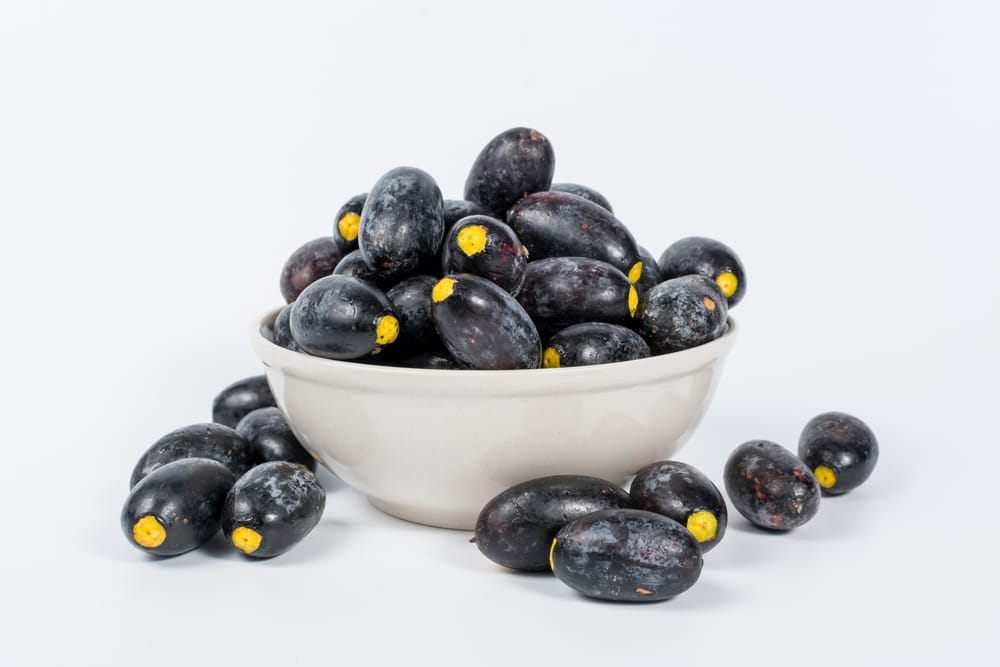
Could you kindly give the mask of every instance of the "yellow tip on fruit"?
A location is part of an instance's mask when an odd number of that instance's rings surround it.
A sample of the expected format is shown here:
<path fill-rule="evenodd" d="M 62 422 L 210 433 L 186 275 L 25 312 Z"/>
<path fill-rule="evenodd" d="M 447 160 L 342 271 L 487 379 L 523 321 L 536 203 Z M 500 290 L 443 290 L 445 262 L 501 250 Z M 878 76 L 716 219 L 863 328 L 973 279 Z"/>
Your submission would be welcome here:
<path fill-rule="evenodd" d="M 262 537 L 259 533 L 252 529 L 244 526 L 239 526 L 232 532 L 231 540 L 234 546 L 241 551 L 247 554 L 254 553 L 260 546 L 262 541 Z"/>
<path fill-rule="evenodd" d="M 825 489 L 830 489 L 835 485 L 837 480 L 836 475 L 832 469 L 826 466 L 819 466 L 814 469 L 814 474 L 821 487 Z"/>
<path fill-rule="evenodd" d="M 432 300 L 436 303 L 443 301 L 449 297 L 452 294 L 456 280 L 452 278 L 444 277 L 432 288 Z"/>
<path fill-rule="evenodd" d="M 561 359 L 558 351 L 553 347 L 547 347 L 543 353 L 543 368 L 559 368 L 561 364 Z"/>
<path fill-rule="evenodd" d="M 549 558 L 550 569 L 554 571 L 554 561 L 553 557 L 555 546 L 556 548 L 557 539 L 553 539 L 550 549 Z"/>
<path fill-rule="evenodd" d="M 360 217 L 357 213 L 349 212 L 343 215 L 337 223 L 338 231 L 345 240 L 349 241 L 353 241 L 357 238 L 359 230 Z"/>
<path fill-rule="evenodd" d="M 692 513 L 688 518 L 686 524 L 687 529 L 691 532 L 699 543 L 710 541 L 715 538 L 718 526 L 717 518 L 709 511 L 703 510 Z"/>
<path fill-rule="evenodd" d="M 640 261 L 634 264 L 630 269 L 627 275 L 630 282 L 634 284 L 641 278 L 643 266 L 643 263 Z"/>
<path fill-rule="evenodd" d="M 392 315 L 385 315 L 378 320 L 376 331 L 376 342 L 381 345 L 389 344 L 395 341 L 399 333 L 400 327 L 398 319 Z"/>
<path fill-rule="evenodd" d="M 628 300 L 628 307 L 630 315 L 634 318 L 637 307 L 639 299 L 638 293 L 633 284 L 629 287 Z"/>
<path fill-rule="evenodd" d="M 738 287 L 739 282 L 736 276 L 730 272 L 724 272 L 716 278 L 716 282 L 719 286 L 726 297 L 729 298 L 734 294 Z"/>
<path fill-rule="evenodd" d="M 482 252 L 486 246 L 488 229 L 482 225 L 467 225 L 458 232 L 456 240 L 457 244 L 464 254 L 470 257 Z"/>
<path fill-rule="evenodd" d="M 160 522 L 153 515 L 145 515 L 138 520 L 132 527 L 132 536 L 135 543 L 142 547 L 151 549 L 160 546 L 165 540 L 167 535 L 166 530 Z"/>
<path fill-rule="evenodd" d="M 522 250 L 525 257 L 526 258 L 530 258 L 530 253 L 527 247 L 523 245 L 522 246 Z"/>

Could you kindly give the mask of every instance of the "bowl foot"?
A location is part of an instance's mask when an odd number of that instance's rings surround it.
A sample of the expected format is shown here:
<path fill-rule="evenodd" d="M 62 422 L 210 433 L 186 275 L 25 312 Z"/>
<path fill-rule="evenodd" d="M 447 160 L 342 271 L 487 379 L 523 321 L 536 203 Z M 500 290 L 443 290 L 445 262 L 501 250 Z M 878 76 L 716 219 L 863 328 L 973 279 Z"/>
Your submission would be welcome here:
<path fill-rule="evenodd" d="M 439 510 L 431 508 L 415 507 L 391 502 L 369 496 L 368 499 L 371 505 L 383 512 L 397 518 L 424 525 L 435 527 L 470 531 L 474 531 L 478 513 Z"/>

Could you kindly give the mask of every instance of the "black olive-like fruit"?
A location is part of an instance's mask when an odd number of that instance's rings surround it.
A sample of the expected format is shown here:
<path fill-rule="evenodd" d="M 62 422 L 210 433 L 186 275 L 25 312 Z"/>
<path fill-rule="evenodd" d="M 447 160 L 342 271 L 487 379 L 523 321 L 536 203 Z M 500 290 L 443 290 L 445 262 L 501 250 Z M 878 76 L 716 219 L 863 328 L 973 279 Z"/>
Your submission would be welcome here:
<path fill-rule="evenodd" d="M 381 290 L 395 283 L 383 276 L 376 270 L 369 267 L 362 256 L 360 250 L 356 249 L 346 254 L 333 270 L 333 275 L 342 275 L 367 281 Z"/>
<path fill-rule="evenodd" d="M 557 533 L 550 550 L 550 565 L 557 578 L 575 590 L 587 596 L 605 600 L 638 602 L 656 601 L 671 598 L 689 589 L 697 582 L 703 566 L 702 551 L 694 537 L 684 526 L 666 516 L 638 509 L 609 509 L 588 514 L 569 523 Z"/>
<path fill-rule="evenodd" d="M 300 465 L 283 461 L 273 461 L 258 465 L 237 480 L 226 497 L 222 512 L 222 529 L 226 539 L 238 549 L 249 556 L 264 558 L 279 555 L 299 543 L 320 521 L 325 506 L 326 494 L 313 473 Z"/>
<path fill-rule="evenodd" d="M 597 191 L 587 186 L 575 183 L 563 182 L 550 184 L 549 191 L 570 193 L 588 200 L 602 207 L 610 213 L 613 213 L 613 209 L 607 198 Z"/>
<path fill-rule="evenodd" d="M 541 344 L 538 332 L 529 315 L 513 296 L 495 284 L 483 278 L 469 274 L 457 274 L 443 277 L 432 290 L 432 316 L 439 336 L 454 359 L 463 367 L 484 370 L 523 369 L 538 368 L 541 363 Z"/>
<path fill-rule="evenodd" d="M 432 276 L 420 275 L 405 279 L 388 290 L 386 294 L 400 323 L 400 334 L 394 346 L 394 353 L 404 353 L 440 345 L 432 317 L 432 300 L 431 293 L 438 279 Z"/>
<path fill-rule="evenodd" d="M 256 375 L 236 381 L 221 391 L 213 400 L 212 413 L 212 421 L 233 428 L 245 415 L 254 410 L 263 407 L 275 406 L 276 403 L 265 375 Z"/>
<path fill-rule="evenodd" d="M 551 337 L 543 353 L 543 368 L 553 368 L 592 365 L 632 360 L 648 357 L 651 353 L 648 345 L 637 333 L 623 326 L 602 322 L 585 322 L 564 328 Z"/>
<path fill-rule="evenodd" d="M 571 520 L 599 510 L 632 507 L 632 502 L 628 494 L 618 486 L 608 481 L 594 477 L 579 475 L 557 475 L 533 479 L 515 485 L 503 491 L 488 502 L 479 513 L 475 528 L 475 541 L 480 551 L 491 560 L 511 569 L 543 571 L 549 568 L 549 554 L 552 541 L 558 531 Z"/>
<path fill-rule="evenodd" d="M 694 274 L 704 275 L 717 283 L 728 301 L 728 307 L 734 307 L 743 297 L 746 290 L 746 277 L 744 268 L 740 259 L 733 250 L 726 245 L 713 239 L 702 237 L 688 237 L 676 241 L 663 252 L 658 263 L 663 279 L 666 280 L 680 276 Z"/>
<path fill-rule="evenodd" d="M 359 231 L 361 213 L 368 193 L 362 193 L 352 197 L 339 209 L 334 219 L 333 232 L 333 237 L 344 255 L 358 248 L 357 238 Z"/>
<path fill-rule="evenodd" d="M 333 359 L 356 359 L 380 352 L 383 347 L 394 342 L 399 334 L 399 322 L 386 295 L 368 282 L 344 275 L 332 275 L 313 283 L 302 293 L 293 305 L 290 320 L 292 335 L 301 348 L 310 354 Z"/>
<path fill-rule="evenodd" d="M 640 298 L 650 289 L 664 280 L 663 279 L 657 263 L 648 250 L 640 246 L 639 251 L 640 260 L 642 264 L 640 276 L 639 280 L 635 282 L 636 289 Z"/>
<path fill-rule="evenodd" d="M 139 458 L 130 476 L 130 487 L 134 487 L 144 478 L 159 468 L 181 459 L 198 457 L 212 459 L 224 465 L 237 477 L 241 475 L 255 464 L 252 446 L 232 428 L 218 423 L 201 423 L 178 428 L 161 437 L 148 448 Z"/>
<path fill-rule="evenodd" d="M 306 451 L 293 433 L 281 411 L 275 406 L 252 411 L 238 423 L 235 430 L 250 444 L 253 451 L 255 465 L 270 461 L 288 461 L 302 465 L 311 471 L 316 470 L 316 459 Z"/>
<path fill-rule="evenodd" d="M 879 449 L 875 434 L 861 419 L 842 412 L 829 412 L 818 415 L 809 421 L 802 431 L 798 446 L 798 456 L 815 475 L 824 495 L 839 495 L 859 486 L 872 474 L 878 459 Z"/>
<path fill-rule="evenodd" d="M 803 525 L 818 512 L 821 496 L 819 484 L 810 469 L 790 451 L 774 442 L 763 440 L 753 440 L 740 445 L 729 456 L 724 469 L 724 483 L 729 499 L 738 512 L 752 523 L 760 527 L 775 530 L 786 530 Z"/>
<path fill-rule="evenodd" d="M 512 229 L 505 223 L 490 216 L 474 215 L 462 219 L 451 227 L 442 246 L 442 268 L 444 274 L 469 273 L 486 278 L 515 296 L 523 284 L 528 261 L 525 249 Z"/>
<path fill-rule="evenodd" d="M 482 149 L 471 168 L 465 184 L 464 199 L 481 203 L 495 218 L 504 219 L 509 209 L 521 198 L 531 193 L 547 190 L 551 183 L 555 165 L 554 152 L 548 139 L 538 131 L 529 128 L 517 127 L 505 131 L 495 137 Z"/>
<path fill-rule="evenodd" d="M 727 525 L 727 510 L 725 501 L 720 491 L 708 477 L 694 466 L 678 461 L 659 461 L 642 468 L 635 476 L 630 487 L 630 495 L 638 508 L 662 514 L 684 525 L 694 536 L 701 546 L 702 552 L 706 553 L 717 545 L 724 536 Z"/>
<path fill-rule="evenodd" d="M 374 358 L 375 362 L 384 365 L 406 368 L 437 370 L 457 370 L 462 368 L 445 349 L 435 349 L 428 350 L 401 355 L 384 355 Z"/>
<path fill-rule="evenodd" d="M 322 277 L 330 275 L 341 260 L 344 254 L 332 237 L 320 237 L 304 244 L 295 250 L 283 266 L 280 278 L 280 290 L 282 295 L 287 303 L 293 302 L 305 287 Z"/>
<path fill-rule="evenodd" d="M 689 275 L 675 278 L 659 283 L 648 291 L 639 299 L 635 314 L 639 332 L 649 344 L 653 354 L 662 354 L 682 350 L 709 342 L 719 337 L 724 333 L 727 320 L 727 304 L 724 296 L 714 283 L 700 276 Z"/>
<path fill-rule="evenodd" d="M 215 460 L 204 458 L 186 458 L 171 462 L 151 472 L 132 488 L 124 504 L 120 519 L 122 529 L 129 542 L 144 552 L 161 556 L 173 556 L 193 550 L 211 538 L 220 529 L 224 500 L 237 478 L 229 468 Z"/>
<path fill-rule="evenodd" d="M 286 304 L 279 312 L 275 318 L 272 330 L 272 341 L 277 345 L 293 351 L 300 352 L 302 351 L 292 336 L 289 321 L 291 310 L 293 304 Z"/>
<path fill-rule="evenodd" d="M 444 214 L 445 230 L 449 229 L 462 218 L 472 215 L 492 215 L 491 211 L 478 202 L 465 200 L 454 200 L 444 199 Z"/>

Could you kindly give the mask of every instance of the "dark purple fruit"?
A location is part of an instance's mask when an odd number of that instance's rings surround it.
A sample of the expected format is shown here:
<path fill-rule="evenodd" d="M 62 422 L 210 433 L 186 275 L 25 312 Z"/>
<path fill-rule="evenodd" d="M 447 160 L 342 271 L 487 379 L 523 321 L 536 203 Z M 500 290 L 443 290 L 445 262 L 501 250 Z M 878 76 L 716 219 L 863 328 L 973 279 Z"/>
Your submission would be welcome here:
<path fill-rule="evenodd" d="M 237 478 L 229 468 L 215 460 L 204 458 L 187 458 L 171 462 L 153 471 L 132 488 L 125 502 L 119 519 L 127 541 L 144 552 L 160 556 L 173 556 L 193 550 L 208 540 L 220 529 L 224 500 Z"/>
<path fill-rule="evenodd" d="M 798 456 L 814 474 L 824 495 L 839 495 L 859 486 L 871 475 L 879 457 L 878 443 L 873 432 L 862 420 L 843 412 L 828 412 L 816 416 L 808 422 L 801 434 L 798 446 Z"/>
<path fill-rule="evenodd" d="M 635 312 L 639 332 L 649 344 L 653 354 L 664 354 L 689 348 L 709 342 L 724 334 L 727 318 L 727 307 L 725 298 L 715 284 L 699 276 L 682 276 L 659 283 L 643 295 Z"/>
<path fill-rule="evenodd" d="M 439 370 L 457 370 L 462 368 L 455 361 L 446 350 L 433 349 L 404 355 L 387 356 L 383 359 L 378 358 L 381 364 L 404 368 Z"/>
<path fill-rule="evenodd" d="M 492 215 L 490 211 L 485 207 L 477 202 L 465 200 L 454 200 L 444 199 L 444 214 L 445 230 L 449 229 L 462 218 L 472 215 Z"/>
<path fill-rule="evenodd" d="M 293 304 L 286 304 L 279 312 L 275 318 L 272 330 L 272 341 L 277 345 L 296 352 L 302 351 L 291 335 L 290 323 L 289 319 Z"/>
<path fill-rule="evenodd" d="M 507 221 L 529 252 L 531 261 L 552 257 L 585 257 L 607 262 L 625 274 L 632 283 L 640 278 L 641 270 L 638 246 L 628 229 L 608 211 L 592 202 L 572 194 L 561 192 L 539 192 L 523 198 L 508 212 Z"/>
<path fill-rule="evenodd" d="M 634 283 L 640 299 L 649 289 L 663 281 L 657 262 L 645 248 L 640 247 L 639 250 L 640 259 L 642 266 L 639 280 Z"/>
<path fill-rule="evenodd" d="M 551 546 L 550 565 L 557 578 L 583 595 L 604 600 L 642 602 L 664 600 L 675 596 L 691 588 L 699 578 L 703 563 L 701 549 L 692 534 L 681 524 L 660 514 L 636 509 L 609 509 L 588 514 L 569 523 L 558 532 Z"/>
<path fill-rule="evenodd" d="M 691 465 L 677 461 L 661 461 L 648 465 L 636 473 L 630 488 L 630 494 L 636 507 L 666 516 L 678 522 L 689 530 L 701 546 L 702 553 L 706 553 L 717 545 L 724 536 L 727 525 L 727 510 L 725 501 L 720 491 L 708 477 Z"/>
<path fill-rule="evenodd" d="M 368 266 L 387 281 L 397 281 L 415 273 L 423 265 L 431 263 L 439 249 L 444 236 L 443 201 L 440 190 L 432 177 L 420 169 L 409 167 L 398 167 L 381 176 L 369 194 L 361 214 L 358 240 L 360 253 Z"/>
<path fill-rule="evenodd" d="M 632 503 L 627 493 L 615 484 L 599 478 L 579 475 L 557 475 L 534 479 L 514 485 L 500 493 L 485 505 L 478 516 L 475 529 L 475 541 L 480 551 L 492 561 L 511 569 L 543 571 L 549 568 L 549 553 L 553 538 L 562 527 L 572 520 L 598 510 L 631 507 Z"/>
<path fill-rule="evenodd" d="M 548 190 L 554 173 L 555 159 L 551 144 L 545 136 L 534 129 L 520 127 L 510 129 L 494 137 L 481 151 L 471 168 L 465 184 L 464 199 L 480 203 L 495 217 L 503 220 L 511 207 L 524 196 L 531 193 Z"/>
<path fill-rule="evenodd" d="M 773 442 L 762 440 L 754 440 L 742 444 L 733 451 L 725 464 L 724 483 L 730 501 L 740 514 L 759 527 L 775 530 L 786 530 L 803 525 L 817 513 L 821 497 L 819 484 L 809 468 L 790 451 Z"/>
<path fill-rule="evenodd" d="M 394 342 L 399 334 L 399 322 L 386 295 L 366 281 L 342 275 L 332 275 L 317 281 L 304 290 L 293 306 L 290 318 L 291 331 L 295 340 L 303 350 L 310 354 L 333 359 L 356 359 L 379 353 L 383 347 Z"/>
<path fill-rule="evenodd" d="M 326 494 L 313 473 L 298 464 L 281 461 L 272 461 L 257 466 L 237 480 L 226 497 L 222 513 L 222 529 L 227 540 L 242 552 L 253 557 L 264 558 L 279 555 L 299 543 L 320 521 L 325 506 Z"/>
<path fill-rule="evenodd" d="M 597 191 L 584 185 L 573 183 L 564 182 L 562 183 L 553 183 L 548 189 L 549 191 L 560 192 L 564 192 L 578 196 L 588 200 L 596 204 L 610 213 L 613 213 L 613 209 L 607 198 Z"/>
<path fill-rule="evenodd" d="M 630 322 L 638 304 L 638 294 L 626 276 L 614 267 L 602 261 L 583 257 L 553 257 L 530 262 L 527 268 L 524 282 L 517 298 L 541 331 L 551 333 L 577 323 L 588 322 L 604 322 L 622 324 Z"/>
<path fill-rule="evenodd" d="M 431 291 L 439 279 L 425 275 L 419 275 L 405 279 L 387 291 L 386 295 L 390 301 L 400 323 L 400 334 L 395 346 L 395 352 L 403 353 L 440 345 L 431 315 L 432 307 Z"/>
<path fill-rule="evenodd" d="M 344 255 L 358 248 L 357 238 L 359 230 L 361 213 L 368 193 L 362 193 L 351 198 L 339 209 L 335 217 L 333 228 L 333 237 Z"/>
<path fill-rule="evenodd" d="M 275 406 L 276 403 L 265 375 L 257 375 L 238 380 L 221 391 L 213 400 L 212 413 L 212 421 L 233 428 L 245 415 L 254 410 L 263 407 Z"/>
<path fill-rule="evenodd" d="M 129 484 L 133 488 L 144 478 L 156 470 L 178 460 L 189 458 L 208 458 L 219 462 L 227 467 L 237 477 L 251 468 L 254 464 L 253 450 L 249 443 L 230 427 L 215 423 L 200 423 L 176 429 L 158 439 L 141 455 L 132 472 Z"/>
<path fill-rule="evenodd" d="M 525 250 L 514 232 L 507 224 L 489 216 L 473 215 L 462 219 L 450 228 L 442 247 L 442 265 L 444 274 L 469 273 L 480 276 L 496 284 L 513 295 L 517 294 L 523 283 L 528 262 Z"/>
<path fill-rule="evenodd" d="M 343 252 L 332 237 L 320 237 L 304 244 L 294 251 L 283 267 L 280 278 L 280 291 L 287 304 L 293 302 L 306 287 L 318 279 L 330 275 L 343 257 Z"/>
<path fill-rule="evenodd" d="M 726 245 L 718 241 L 703 237 L 687 237 L 674 243 L 663 252 L 658 263 L 663 279 L 666 280 L 680 276 L 694 274 L 704 275 L 717 283 L 728 301 L 728 307 L 733 307 L 743 298 L 746 288 L 746 278 L 743 266 L 738 256 Z"/>
<path fill-rule="evenodd" d="M 369 267 L 362 256 L 360 250 L 355 250 L 350 252 L 341 260 L 333 271 L 333 275 L 342 275 L 359 279 L 364 280 L 381 289 L 385 288 L 388 281 L 375 270 Z M 389 282 L 390 285 L 394 283 Z"/>
<path fill-rule="evenodd" d="M 236 432 L 249 443 L 253 451 L 255 465 L 270 461 L 288 461 L 302 465 L 311 471 L 316 470 L 316 461 L 302 446 L 292 431 L 280 410 L 276 406 L 255 410 L 243 418 L 236 426 Z"/>
<path fill-rule="evenodd" d="M 541 344 L 538 332 L 529 315 L 513 296 L 490 281 L 470 274 L 458 274 L 443 277 L 432 290 L 432 315 L 439 336 L 456 362 L 467 368 L 489 370 L 539 368 L 541 361 Z"/>
<path fill-rule="evenodd" d="M 592 365 L 633 360 L 650 356 L 650 350 L 645 341 L 635 332 L 623 326 L 602 322 L 587 322 L 573 325 L 559 331 L 549 339 L 548 345 L 543 352 L 543 367 L 552 368 Z"/>

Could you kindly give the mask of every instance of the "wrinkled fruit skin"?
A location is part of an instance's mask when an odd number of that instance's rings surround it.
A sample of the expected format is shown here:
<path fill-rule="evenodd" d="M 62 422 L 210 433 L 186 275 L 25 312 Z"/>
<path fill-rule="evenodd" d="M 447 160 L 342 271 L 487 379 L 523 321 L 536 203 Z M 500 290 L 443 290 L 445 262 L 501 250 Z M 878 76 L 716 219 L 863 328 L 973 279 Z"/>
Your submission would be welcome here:
<path fill-rule="evenodd" d="M 431 291 L 439 278 L 426 275 L 419 275 L 403 280 L 385 293 L 392 305 L 393 309 L 400 321 L 400 334 L 393 351 L 403 353 L 440 345 L 431 315 L 432 307 Z"/>
<path fill-rule="evenodd" d="M 872 430 L 860 419 L 842 412 L 828 412 L 816 416 L 808 422 L 801 434 L 798 446 L 798 456 L 814 474 L 821 485 L 822 493 L 826 495 L 839 495 L 860 486 L 873 472 L 879 456 L 878 443 Z M 827 470 L 818 470 L 822 466 Z"/>
<path fill-rule="evenodd" d="M 480 551 L 493 562 L 516 570 L 543 571 L 549 569 L 549 553 L 552 541 L 558 531 L 571 520 L 599 510 L 632 507 L 632 502 L 627 493 L 615 484 L 599 478 L 579 475 L 558 475 L 533 479 L 513 486 L 500 493 L 485 505 L 478 516 L 475 529 L 475 541 Z"/>
<path fill-rule="evenodd" d="M 660 461 L 649 465 L 637 472 L 630 487 L 630 495 L 637 508 L 664 515 L 691 529 L 688 522 L 700 512 L 709 512 L 715 520 L 714 534 L 708 539 L 700 539 L 697 531 L 693 531 L 704 555 L 723 539 L 727 525 L 727 510 L 725 501 L 720 491 L 706 475 L 691 465 L 677 461 Z"/>
<path fill-rule="evenodd" d="M 573 325 L 559 331 L 550 338 L 547 346 L 543 353 L 543 366 L 548 367 L 565 367 L 593 365 L 633 360 L 650 356 L 650 350 L 646 342 L 635 332 L 623 326 L 602 322 L 587 322 Z"/>
<path fill-rule="evenodd" d="M 303 351 L 294 340 L 291 333 L 289 318 L 293 304 L 286 304 L 278 313 L 274 320 L 272 342 L 281 347 L 297 352 Z"/>
<path fill-rule="evenodd" d="M 596 204 L 602 208 L 613 214 L 613 210 L 611 205 L 607 198 L 597 191 L 587 186 L 575 183 L 562 182 L 564 183 L 554 183 L 547 189 L 554 192 L 564 192 L 578 196 L 588 200 Z"/>
<path fill-rule="evenodd" d="M 734 251 L 726 245 L 713 239 L 702 237 L 687 237 L 674 243 L 663 252 L 658 263 L 663 280 L 691 274 L 703 275 L 718 283 L 725 293 L 726 289 L 725 285 L 729 285 L 729 292 L 725 294 L 730 309 L 741 301 L 746 291 L 746 275 L 741 261 Z"/>
<path fill-rule="evenodd" d="M 121 526 L 127 540 L 134 546 L 147 553 L 163 556 L 178 555 L 195 549 L 217 533 L 221 525 L 222 509 L 226 496 L 236 479 L 231 470 L 217 461 L 204 458 L 187 458 L 171 462 L 153 471 L 133 487 L 124 504 L 120 519 Z M 137 536 L 141 539 L 143 517 L 151 517 L 163 535 L 158 544 L 145 545 L 136 540 Z"/>
<path fill-rule="evenodd" d="M 232 428 L 248 413 L 261 407 L 275 406 L 276 403 L 265 375 L 257 375 L 238 380 L 221 391 L 213 400 L 212 415 L 212 421 Z"/>
<path fill-rule="evenodd" d="M 332 237 L 321 237 L 308 242 L 296 249 L 288 259 L 283 267 L 280 278 L 280 291 L 287 304 L 295 300 L 302 290 L 319 278 L 330 275 L 343 257 L 343 252 Z"/>
<path fill-rule="evenodd" d="M 611 509 L 588 514 L 567 524 L 557 533 L 551 552 L 551 563 L 554 574 L 564 583 L 586 596 L 605 600 L 639 602 L 665 600 L 686 591 L 698 581 L 703 563 L 701 549 L 692 534 L 676 521 L 656 513 L 635 509 Z"/>
<path fill-rule="evenodd" d="M 270 461 L 287 461 L 304 466 L 311 471 L 316 470 L 316 461 L 302 446 L 290 428 L 280 410 L 274 406 L 255 410 L 243 418 L 236 426 L 236 432 L 252 446 L 255 465 Z"/>
<path fill-rule="evenodd" d="M 222 513 L 222 529 L 227 540 L 249 556 L 266 559 L 283 553 L 300 542 L 319 522 L 325 507 L 326 494 L 313 473 L 298 465 L 288 462 L 274 461 L 259 465 L 238 479 L 226 497 Z M 240 548 L 239 544 L 247 545 L 241 538 L 240 528 L 253 531 L 260 538 L 258 544 L 250 548 Z"/>
<path fill-rule="evenodd" d="M 639 301 L 635 316 L 638 323 L 638 331 L 649 344 L 653 354 L 664 354 L 697 346 L 714 340 L 724 333 L 727 320 L 727 307 L 725 298 L 715 284 L 701 276 L 683 276 L 662 282 L 645 293 Z"/>
<path fill-rule="evenodd" d="M 511 207 L 526 194 L 547 190 L 551 183 L 555 165 L 555 158 L 551 144 L 545 136 L 533 129 L 518 127 L 506 131 L 493 138 L 481 151 L 470 170 L 464 187 L 464 199 L 482 204 L 494 217 L 503 220 Z"/>
<path fill-rule="evenodd" d="M 339 209 L 334 219 L 333 230 L 333 238 L 344 255 L 358 249 L 357 232 L 357 224 L 363 209 L 364 204 L 367 198 L 367 192 L 352 197 Z M 354 238 L 348 238 L 351 234 Z"/>
<path fill-rule="evenodd" d="M 238 477 L 251 468 L 254 464 L 253 450 L 249 443 L 231 428 L 217 423 L 201 423 L 178 428 L 163 436 L 156 441 L 141 455 L 132 472 L 130 479 L 130 488 L 135 486 L 144 478 L 156 470 L 178 460 L 189 458 L 206 458 L 214 460 L 222 464 Z"/>
<path fill-rule="evenodd" d="M 444 214 L 445 230 L 449 229 L 461 219 L 473 215 L 492 215 L 489 209 L 477 202 L 465 200 L 454 200 L 444 199 Z"/>
<path fill-rule="evenodd" d="M 803 525 L 818 512 L 821 497 L 819 484 L 810 469 L 790 451 L 773 442 L 762 440 L 754 440 L 742 444 L 733 451 L 725 464 L 724 475 L 724 484 L 731 503 L 741 515 L 759 527 L 774 530 L 787 530 Z"/>
<path fill-rule="evenodd" d="M 639 252 L 642 268 L 640 278 L 635 284 L 636 289 L 640 298 L 653 287 L 663 281 L 657 262 L 645 248 L 640 247 Z"/>
<path fill-rule="evenodd" d="M 442 270 L 444 274 L 470 273 L 487 279 L 513 295 L 517 294 L 523 284 L 528 263 L 524 248 L 514 232 L 506 223 L 489 216 L 467 216 L 451 227 L 442 246 Z M 471 236 L 479 242 L 470 247 L 468 240 Z"/>

